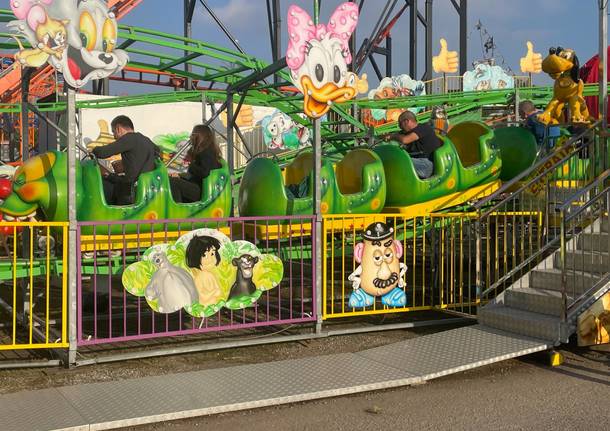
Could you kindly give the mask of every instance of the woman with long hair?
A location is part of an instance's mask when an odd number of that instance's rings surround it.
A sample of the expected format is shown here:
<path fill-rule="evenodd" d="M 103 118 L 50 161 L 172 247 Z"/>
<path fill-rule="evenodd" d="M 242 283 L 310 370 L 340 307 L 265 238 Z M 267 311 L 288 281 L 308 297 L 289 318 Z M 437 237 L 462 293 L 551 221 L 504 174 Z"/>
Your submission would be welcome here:
<path fill-rule="evenodd" d="M 193 129 L 190 138 L 191 146 L 186 155 L 186 160 L 190 162 L 187 172 L 179 175 L 173 175 L 170 179 L 171 190 L 175 201 L 185 203 L 195 202 L 201 200 L 202 184 L 203 180 L 209 176 L 211 170 L 220 168 L 222 159 L 220 149 L 217 144 L 214 132 L 211 128 L 205 125 L 196 125 Z"/>

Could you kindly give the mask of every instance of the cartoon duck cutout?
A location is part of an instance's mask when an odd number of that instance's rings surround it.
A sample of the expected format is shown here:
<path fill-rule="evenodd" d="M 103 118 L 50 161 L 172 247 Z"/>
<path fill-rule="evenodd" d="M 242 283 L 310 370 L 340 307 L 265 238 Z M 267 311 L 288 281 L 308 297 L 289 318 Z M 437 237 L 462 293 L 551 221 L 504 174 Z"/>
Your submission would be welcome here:
<path fill-rule="evenodd" d="M 359 13 L 357 3 L 345 2 L 337 7 L 331 16 L 327 25 L 323 24 L 315 25 L 307 12 L 294 4 L 289 7 L 287 20 L 288 24 L 289 38 L 286 56 L 287 64 L 291 72 L 291 80 L 304 96 L 304 113 L 310 118 L 319 118 L 328 112 L 332 103 L 344 102 L 353 98 L 365 84 L 360 82 L 355 74 L 347 71 L 347 65 L 351 63 L 352 57 L 349 47 L 349 39 L 357 25 Z"/>

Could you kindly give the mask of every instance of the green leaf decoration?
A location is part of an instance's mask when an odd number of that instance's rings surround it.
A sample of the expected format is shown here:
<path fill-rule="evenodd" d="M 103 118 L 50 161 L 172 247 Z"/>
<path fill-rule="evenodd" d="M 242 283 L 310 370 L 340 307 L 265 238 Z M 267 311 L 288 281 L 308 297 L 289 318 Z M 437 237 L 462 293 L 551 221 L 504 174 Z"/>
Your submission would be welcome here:
<path fill-rule="evenodd" d="M 257 289 L 264 291 L 272 289 L 278 286 L 283 277 L 283 263 L 277 256 L 266 254 L 260 257 L 258 263 L 254 266 L 253 273 L 253 281 Z"/>
<path fill-rule="evenodd" d="M 159 135 L 156 136 L 152 139 L 155 144 L 160 147 L 163 152 L 172 153 L 176 151 L 177 147 L 180 142 L 188 140 L 190 136 L 190 132 L 180 132 L 182 133 L 173 134 L 171 133 Z"/>
<path fill-rule="evenodd" d="M 250 295 L 241 295 L 227 300 L 225 306 L 232 310 L 237 310 L 249 307 L 253 307 L 262 294 L 262 290 L 256 290 Z"/>
<path fill-rule="evenodd" d="M 235 281 L 237 272 L 237 268 L 231 264 L 232 263 L 228 260 L 223 259 L 219 265 L 215 267 L 214 272 L 218 281 L 223 292 L 223 298 L 227 299 L 232 285 Z"/>
<path fill-rule="evenodd" d="M 176 245 L 169 246 L 166 252 L 166 254 L 170 263 L 185 270 L 190 271 L 186 263 L 186 255 L 184 246 L 181 244 L 174 244 Z"/>

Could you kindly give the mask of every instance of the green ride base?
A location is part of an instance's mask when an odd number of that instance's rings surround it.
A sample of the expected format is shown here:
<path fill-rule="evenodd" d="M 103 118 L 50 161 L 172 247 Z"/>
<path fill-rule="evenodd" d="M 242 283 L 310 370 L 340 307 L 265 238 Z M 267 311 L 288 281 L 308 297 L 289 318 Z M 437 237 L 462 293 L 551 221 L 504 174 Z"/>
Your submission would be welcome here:
<path fill-rule="evenodd" d="M 231 209 L 231 184 L 227 165 L 223 160 L 221 169 L 212 170 L 202 184 L 202 199 L 194 203 L 176 203 L 171 193 L 169 178 L 165 166 L 158 161 L 154 170 L 140 175 L 135 190 L 135 203 L 131 205 L 119 206 L 108 205 L 105 200 L 100 169 L 93 160 L 85 160 L 76 165 L 76 185 L 77 217 L 78 221 L 98 221 L 103 222 L 140 220 L 217 218 L 229 216 Z M 16 172 L 11 195 L 0 206 L 0 211 L 15 216 L 26 215 L 39 210 L 47 221 L 67 221 L 68 216 L 67 201 L 67 155 L 62 152 L 49 152 L 30 159 Z M 112 234 L 135 233 L 147 228 L 127 223 L 97 227 L 96 234 Z M 169 225 L 156 224 L 153 230 L 177 230 L 177 223 Z M 92 234 L 93 226 L 83 226 L 80 231 L 84 234 Z M 151 228 L 147 227 L 149 233 Z"/>
<path fill-rule="evenodd" d="M 521 127 L 502 127 L 494 129 L 494 136 L 490 143 L 492 147 L 499 149 L 502 161 L 502 167 L 500 177 L 501 181 L 508 181 L 515 177 L 532 166 L 536 160 L 537 148 L 535 137 L 529 130 Z"/>
<path fill-rule="evenodd" d="M 313 155 L 311 151 L 305 151 L 298 155 L 283 171 L 273 159 L 261 158 L 253 159 L 245 169 L 239 191 L 239 216 L 313 215 Z M 334 166 L 328 161 L 324 160 L 320 174 L 321 178 L 321 211 L 325 214 L 363 214 L 380 212 L 384 205 L 386 197 L 386 181 L 382 162 L 375 153 L 367 149 L 358 148 L 350 151 Z M 299 197 L 289 197 L 284 185 L 299 184 L 306 180 L 309 184 L 307 196 Z"/>

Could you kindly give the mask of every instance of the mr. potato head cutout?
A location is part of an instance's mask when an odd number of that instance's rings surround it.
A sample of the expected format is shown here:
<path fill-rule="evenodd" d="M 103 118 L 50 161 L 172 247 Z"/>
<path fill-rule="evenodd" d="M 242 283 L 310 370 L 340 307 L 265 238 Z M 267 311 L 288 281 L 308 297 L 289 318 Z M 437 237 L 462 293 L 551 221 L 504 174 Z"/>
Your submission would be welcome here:
<path fill-rule="evenodd" d="M 348 280 L 352 282 L 353 291 L 349 300 L 349 306 L 355 308 L 362 308 L 374 305 L 375 297 L 381 297 L 381 304 L 392 307 L 402 307 L 406 305 L 406 295 L 403 289 L 405 285 L 404 276 L 407 270 L 407 266 L 399 260 L 403 254 L 403 249 L 401 243 L 393 238 L 394 229 L 381 222 L 376 222 L 367 227 L 363 235 L 363 241 L 357 244 L 354 250 L 354 258 L 359 265 L 353 273 L 349 275 Z"/>

